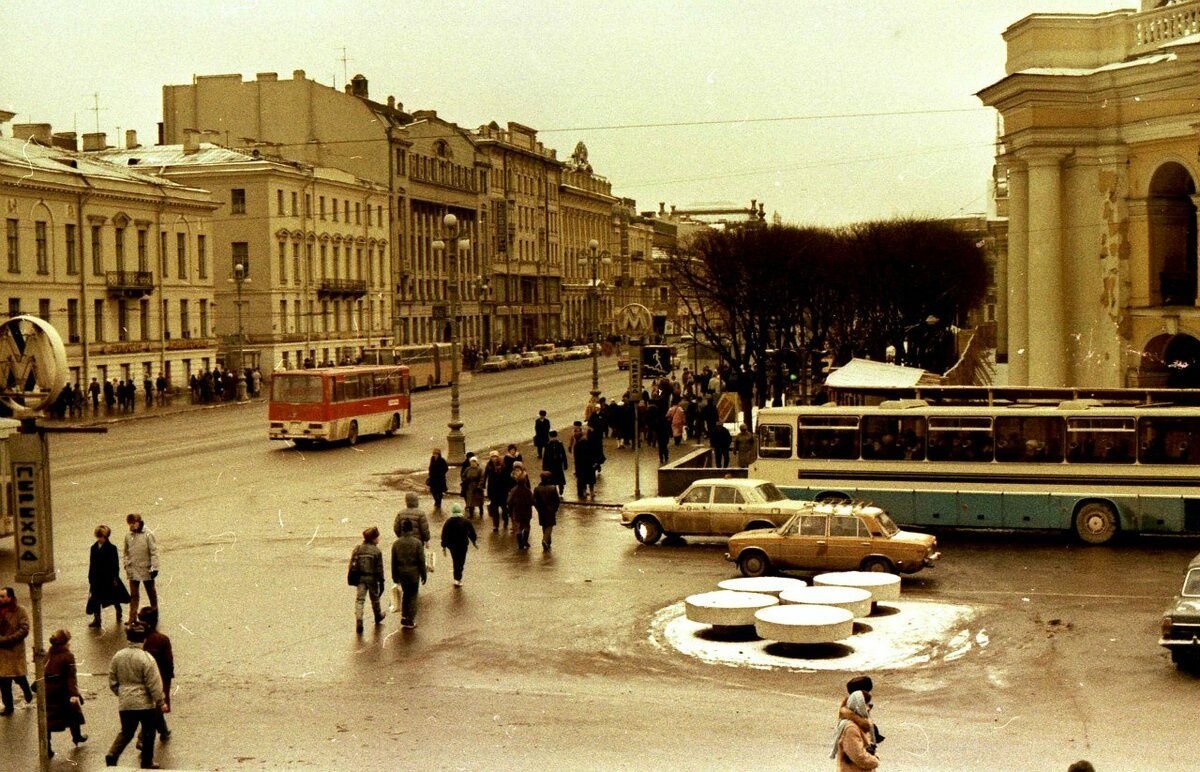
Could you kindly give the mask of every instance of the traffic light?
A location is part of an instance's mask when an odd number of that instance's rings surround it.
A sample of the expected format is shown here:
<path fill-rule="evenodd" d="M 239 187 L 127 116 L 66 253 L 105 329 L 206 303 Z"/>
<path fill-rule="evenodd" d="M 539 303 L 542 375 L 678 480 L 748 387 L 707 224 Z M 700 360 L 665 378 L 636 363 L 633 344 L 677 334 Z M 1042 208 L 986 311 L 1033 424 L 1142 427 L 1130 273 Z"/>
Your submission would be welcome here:
<path fill-rule="evenodd" d="M 809 352 L 809 359 L 812 377 L 815 383 L 823 383 L 828 375 L 833 363 L 833 358 L 832 353 L 826 350 L 818 349 Z"/>

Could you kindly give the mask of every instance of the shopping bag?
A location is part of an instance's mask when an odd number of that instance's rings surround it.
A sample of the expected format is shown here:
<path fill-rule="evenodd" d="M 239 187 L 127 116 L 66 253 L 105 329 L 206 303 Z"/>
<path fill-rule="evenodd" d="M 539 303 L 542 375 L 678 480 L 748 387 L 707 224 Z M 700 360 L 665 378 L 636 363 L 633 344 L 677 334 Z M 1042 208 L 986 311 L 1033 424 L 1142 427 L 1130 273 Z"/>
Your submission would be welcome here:
<path fill-rule="evenodd" d="M 400 611 L 402 603 L 402 598 L 401 589 L 399 585 L 394 584 L 391 589 L 391 604 L 390 613 L 397 613 Z"/>
<path fill-rule="evenodd" d="M 432 573 L 435 571 L 436 559 L 436 554 L 432 549 L 427 547 L 425 550 L 425 564 L 427 573 Z"/>

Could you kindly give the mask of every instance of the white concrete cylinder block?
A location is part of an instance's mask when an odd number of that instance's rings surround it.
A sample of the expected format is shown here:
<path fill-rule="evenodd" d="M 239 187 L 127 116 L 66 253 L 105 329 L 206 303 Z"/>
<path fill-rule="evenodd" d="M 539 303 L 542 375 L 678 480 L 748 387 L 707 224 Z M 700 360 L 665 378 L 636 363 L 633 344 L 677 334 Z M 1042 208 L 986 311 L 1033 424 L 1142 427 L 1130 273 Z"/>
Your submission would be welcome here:
<path fill-rule="evenodd" d="M 780 601 L 774 595 L 720 590 L 689 596 L 685 602 L 687 618 L 693 622 L 715 626 L 755 626 L 755 612 L 761 609 L 777 605 Z"/>
<path fill-rule="evenodd" d="M 900 599 L 901 587 L 900 577 L 891 573 L 875 572 L 850 571 L 846 572 L 834 572 L 817 575 L 813 580 L 814 586 L 836 586 L 855 587 L 870 590 L 876 602 L 883 601 L 896 600 Z"/>
<path fill-rule="evenodd" d="M 874 596 L 870 590 L 854 587 L 830 585 L 798 588 L 785 591 L 778 596 L 782 604 L 792 604 L 823 605 L 849 610 L 856 618 L 870 616 Z"/>
<path fill-rule="evenodd" d="M 778 595 L 787 590 L 807 587 L 807 583 L 803 579 L 773 576 L 766 576 L 762 577 L 742 577 L 727 579 L 718 583 L 718 587 L 723 590 L 758 593 L 773 595 Z"/>
<path fill-rule="evenodd" d="M 765 639 L 788 643 L 803 644 L 829 643 L 850 637 L 853 633 L 854 614 L 848 610 L 829 606 L 792 604 L 764 608 L 755 613 L 755 626 L 758 636 Z"/>

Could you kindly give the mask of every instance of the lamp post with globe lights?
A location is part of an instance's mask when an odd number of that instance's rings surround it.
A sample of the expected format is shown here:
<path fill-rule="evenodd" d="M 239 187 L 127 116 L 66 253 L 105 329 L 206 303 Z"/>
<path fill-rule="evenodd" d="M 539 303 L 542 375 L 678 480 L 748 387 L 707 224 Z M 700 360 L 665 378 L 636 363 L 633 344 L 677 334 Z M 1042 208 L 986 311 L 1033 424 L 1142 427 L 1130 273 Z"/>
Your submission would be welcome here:
<path fill-rule="evenodd" d="M 470 239 L 459 238 L 459 225 L 457 217 L 449 212 L 443 218 L 445 239 L 435 240 L 432 245 L 435 250 L 446 250 L 448 265 L 448 291 L 451 345 L 451 389 L 449 431 L 447 437 L 447 463 L 457 466 L 461 464 L 465 455 L 465 436 L 461 430 L 463 425 L 460 415 L 459 387 L 461 363 L 461 349 L 459 335 L 460 298 L 458 261 L 460 250 L 470 249 Z"/>
<path fill-rule="evenodd" d="M 589 289 L 590 305 L 589 319 L 592 366 L 592 386 L 591 393 L 594 400 L 600 396 L 599 382 L 598 349 L 599 303 L 598 267 L 601 263 L 608 264 L 612 262 L 607 251 L 599 252 L 599 242 L 595 239 L 591 239 L 588 244 L 588 253 L 578 259 L 579 265 L 590 265 L 590 285 Z"/>

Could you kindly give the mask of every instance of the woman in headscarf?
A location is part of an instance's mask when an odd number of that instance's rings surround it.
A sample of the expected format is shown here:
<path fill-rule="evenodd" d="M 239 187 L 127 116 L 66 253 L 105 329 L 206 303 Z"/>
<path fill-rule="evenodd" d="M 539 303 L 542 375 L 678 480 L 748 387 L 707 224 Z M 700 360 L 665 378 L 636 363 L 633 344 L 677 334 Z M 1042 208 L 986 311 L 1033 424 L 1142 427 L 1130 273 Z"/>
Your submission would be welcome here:
<path fill-rule="evenodd" d="M 45 665 L 46 706 L 48 729 L 50 733 L 69 731 L 75 745 L 85 742 L 87 738 L 80 729 L 85 721 L 81 707 L 83 699 L 77 685 L 75 658 L 69 647 L 70 632 L 59 628 L 50 638 L 50 646 Z M 51 748 L 48 755 L 54 755 Z"/>
<path fill-rule="evenodd" d="M 478 457 L 472 455 L 468 461 L 465 469 L 462 473 L 462 491 L 468 519 L 474 517 L 477 510 L 482 519 L 483 511 L 483 470 L 480 465 Z"/>
<path fill-rule="evenodd" d="M 848 718 L 841 718 L 837 724 L 830 758 L 836 758 L 838 772 L 849 772 L 855 770 L 871 770 L 879 767 L 879 759 L 874 754 L 875 745 L 870 732 L 869 711 L 865 695 L 861 690 L 850 693 L 845 706 L 852 715 Z"/>
<path fill-rule="evenodd" d="M 477 534 L 472 524 L 462 516 L 463 512 L 462 507 L 456 503 L 451 506 L 451 514 L 444 523 L 441 535 L 441 545 L 444 552 L 448 551 L 452 557 L 454 586 L 461 587 L 466 557 L 469 545 L 477 545 Z M 478 470 L 477 462 L 473 467 Z"/>
<path fill-rule="evenodd" d="M 94 617 L 88 627 L 97 628 L 101 626 L 101 610 L 107 606 L 115 606 L 116 623 L 119 627 L 122 620 L 122 604 L 130 602 L 130 597 L 126 587 L 120 577 L 120 556 L 117 547 L 110 542 L 111 530 L 107 525 L 98 525 L 94 532 L 96 540 L 90 549 L 88 578 L 89 584 L 89 594 L 85 611 Z"/>

